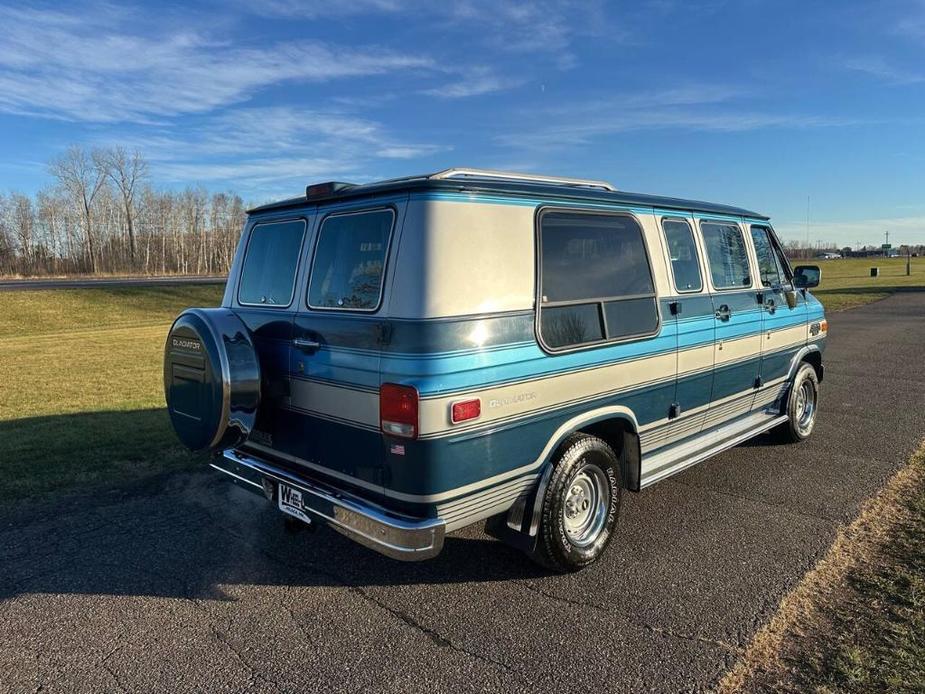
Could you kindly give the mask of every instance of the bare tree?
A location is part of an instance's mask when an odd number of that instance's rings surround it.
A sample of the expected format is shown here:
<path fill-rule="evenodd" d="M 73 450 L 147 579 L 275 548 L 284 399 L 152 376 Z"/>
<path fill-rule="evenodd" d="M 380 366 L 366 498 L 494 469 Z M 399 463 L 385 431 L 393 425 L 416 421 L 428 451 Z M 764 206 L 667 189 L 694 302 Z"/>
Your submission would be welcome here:
<path fill-rule="evenodd" d="M 148 164 L 138 149 L 129 154 L 124 147 L 119 146 L 113 148 L 95 151 L 93 156 L 98 169 L 103 170 L 116 187 L 122 199 L 129 242 L 131 268 L 136 269 L 135 209 L 135 197 L 138 186 L 148 175 Z"/>
<path fill-rule="evenodd" d="M 199 185 L 180 192 L 153 189 L 147 182 L 147 165 L 140 152 L 128 153 L 123 147 L 91 152 L 74 146 L 47 167 L 58 183 L 28 196 L 16 193 L 0 194 L 0 275 L 103 272 L 186 273 L 228 272 L 246 216 L 244 201 L 232 192 L 211 194 Z"/>
<path fill-rule="evenodd" d="M 34 264 L 35 246 L 35 218 L 32 201 L 30 198 L 20 193 L 11 193 L 9 200 L 9 209 L 10 223 L 18 245 L 21 266 L 24 274 L 31 274 Z"/>
<path fill-rule="evenodd" d="M 83 229 L 88 246 L 91 272 L 95 274 L 97 270 L 97 258 L 94 235 L 92 209 L 93 203 L 106 180 L 106 172 L 100 169 L 84 149 L 78 146 L 70 146 L 67 151 L 49 164 L 49 170 L 71 197 L 73 202 L 81 212 Z"/>

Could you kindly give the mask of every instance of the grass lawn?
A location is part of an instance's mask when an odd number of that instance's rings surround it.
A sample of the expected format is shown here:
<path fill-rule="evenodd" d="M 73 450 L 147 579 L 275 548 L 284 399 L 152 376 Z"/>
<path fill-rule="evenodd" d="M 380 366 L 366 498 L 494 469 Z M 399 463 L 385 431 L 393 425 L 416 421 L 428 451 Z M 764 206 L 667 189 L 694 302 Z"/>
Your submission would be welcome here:
<path fill-rule="evenodd" d="M 176 442 L 164 408 L 162 377 L 162 351 L 167 331 L 173 319 L 184 307 L 218 305 L 224 288 L 211 286 L 0 292 L 0 503 L 78 486 L 105 486 L 196 461 Z"/>
<path fill-rule="evenodd" d="M 905 468 L 895 475 L 881 492 L 866 503 L 857 519 L 840 533 L 827 554 L 782 603 L 777 615 L 755 638 L 739 664 L 725 678 L 718 689 L 723 693 L 763 691 L 828 694 L 847 692 L 925 692 L 925 446 Z"/>
<path fill-rule="evenodd" d="M 906 276 L 906 258 L 850 258 L 830 260 L 793 260 L 792 265 L 807 264 L 817 264 L 822 270 L 822 281 L 819 288 L 811 291 L 830 311 L 837 311 L 868 303 L 884 298 L 895 291 L 910 288 L 925 288 L 925 258 L 911 258 L 911 275 Z M 875 278 L 870 277 L 870 267 L 879 267 L 881 276 Z"/>

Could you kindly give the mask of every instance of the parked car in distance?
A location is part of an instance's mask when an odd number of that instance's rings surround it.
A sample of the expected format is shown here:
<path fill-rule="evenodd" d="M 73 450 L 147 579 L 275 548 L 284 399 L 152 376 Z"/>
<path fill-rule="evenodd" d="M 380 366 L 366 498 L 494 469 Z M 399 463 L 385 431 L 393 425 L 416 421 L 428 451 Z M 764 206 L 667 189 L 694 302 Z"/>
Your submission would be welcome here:
<path fill-rule="evenodd" d="M 619 191 L 604 182 L 469 169 L 452 169 L 433 174 L 360 185 L 332 182 L 307 186 L 306 195 L 250 210 L 220 308 L 187 310 L 177 318 L 166 340 L 164 378 L 169 414 L 178 436 L 191 449 L 213 451 L 212 466 L 238 484 L 267 498 L 297 523 L 323 523 L 389 557 L 419 561 L 439 554 L 446 533 L 485 520 L 487 530 L 555 571 L 575 571 L 599 559 L 613 537 L 624 491 L 638 491 L 772 428 L 794 443 L 810 436 L 816 418 L 827 326 L 821 305 L 807 290 L 819 284 L 818 266 L 791 268 L 766 216 L 735 207 Z"/>

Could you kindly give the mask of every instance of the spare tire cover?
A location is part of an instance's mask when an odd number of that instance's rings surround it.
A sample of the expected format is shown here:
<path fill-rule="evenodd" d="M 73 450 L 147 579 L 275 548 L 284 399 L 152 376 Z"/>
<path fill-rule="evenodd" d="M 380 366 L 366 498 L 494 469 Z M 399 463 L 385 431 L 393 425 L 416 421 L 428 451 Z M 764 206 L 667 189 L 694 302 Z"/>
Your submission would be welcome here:
<path fill-rule="evenodd" d="M 164 362 L 164 386 L 169 415 L 176 434 L 187 447 L 195 451 L 232 447 L 243 442 L 252 430 L 260 398 L 260 372 L 258 356 L 248 329 L 231 310 L 222 308 L 185 310 L 175 321 L 167 337 Z"/>

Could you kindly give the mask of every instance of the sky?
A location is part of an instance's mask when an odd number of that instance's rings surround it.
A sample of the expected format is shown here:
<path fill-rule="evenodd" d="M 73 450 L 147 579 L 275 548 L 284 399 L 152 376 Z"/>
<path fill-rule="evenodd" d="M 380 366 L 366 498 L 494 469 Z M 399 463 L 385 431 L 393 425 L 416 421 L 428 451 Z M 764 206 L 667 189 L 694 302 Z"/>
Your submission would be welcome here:
<path fill-rule="evenodd" d="M 888 229 L 891 242 L 925 243 L 925 1 L 641 0 L 636 2 L 367 0 L 219 0 L 194 3 L 0 3 L 0 191 L 34 192 L 51 182 L 46 163 L 70 145 L 138 147 L 150 162 L 152 184 L 173 189 L 198 184 L 212 190 L 234 190 L 253 204 L 298 195 L 309 182 L 333 180 L 360 182 L 466 165 L 608 180 L 620 189 L 729 203 L 768 213 L 784 239 L 835 242 L 838 246 L 881 243 Z"/>

